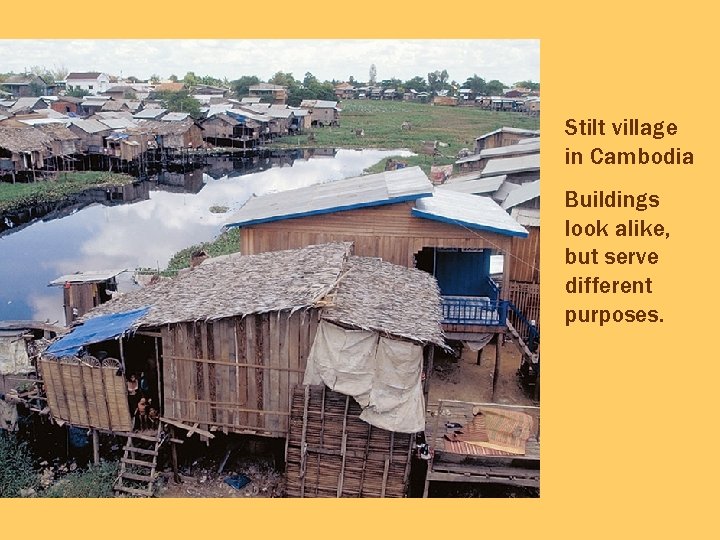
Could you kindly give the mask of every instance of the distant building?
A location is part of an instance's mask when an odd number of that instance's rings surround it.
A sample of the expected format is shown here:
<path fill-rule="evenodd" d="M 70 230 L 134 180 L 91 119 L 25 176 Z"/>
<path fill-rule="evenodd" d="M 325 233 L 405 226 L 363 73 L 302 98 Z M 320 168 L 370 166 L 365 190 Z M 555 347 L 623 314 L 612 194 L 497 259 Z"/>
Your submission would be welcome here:
<path fill-rule="evenodd" d="M 260 97 L 263 101 L 275 104 L 286 104 L 288 96 L 287 87 L 268 83 L 261 83 L 251 86 L 248 89 L 250 97 Z"/>
<path fill-rule="evenodd" d="M 107 91 L 110 86 L 110 78 L 108 74 L 97 72 L 74 72 L 67 75 L 65 79 L 66 87 L 67 91 L 83 90 L 95 95 Z"/>
<path fill-rule="evenodd" d="M 11 96 L 16 98 L 27 97 L 31 97 L 43 95 L 55 95 L 55 85 L 47 82 L 39 76 L 31 74 L 25 75 L 10 75 L 4 81 L 0 83 L 0 87 L 4 88 Z"/>

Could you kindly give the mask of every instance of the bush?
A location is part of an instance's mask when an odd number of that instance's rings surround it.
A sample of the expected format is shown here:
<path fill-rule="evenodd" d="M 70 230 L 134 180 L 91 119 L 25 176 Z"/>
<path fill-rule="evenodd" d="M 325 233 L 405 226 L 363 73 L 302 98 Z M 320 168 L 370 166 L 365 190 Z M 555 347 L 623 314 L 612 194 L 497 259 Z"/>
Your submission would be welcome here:
<path fill-rule="evenodd" d="M 42 495 L 43 497 L 56 498 L 108 498 L 114 496 L 113 485 L 117 477 L 119 466 L 118 462 L 101 462 L 98 466 L 90 465 L 88 469 L 78 470 L 67 475 L 48 488 Z"/>
<path fill-rule="evenodd" d="M 12 435 L 0 430 L 0 497 L 19 497 L 21 489 L 36 488 L 38 484 L 38 476 L 33 467 L 32 458 L 25 443 L 21 443 Z"/>

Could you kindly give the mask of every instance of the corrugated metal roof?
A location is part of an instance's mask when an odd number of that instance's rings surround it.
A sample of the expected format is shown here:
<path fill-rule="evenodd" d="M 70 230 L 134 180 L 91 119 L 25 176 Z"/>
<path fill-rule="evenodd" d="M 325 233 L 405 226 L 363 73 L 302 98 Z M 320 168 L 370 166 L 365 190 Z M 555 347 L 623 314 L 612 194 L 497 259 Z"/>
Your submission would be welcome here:
<path fill-rule="evenodd" d="M 133 120 L 125 118 L 103 118 L 100 122 L 105 125 L 114 130 L 117 129 L 124 129 L 128 127 L 138 125 Z"/>
<path fill-rule="evenodd" d="M 416 201 L 411 213 L 414 216 L 466 227 L 472 229 L 488 231 L 508 236 L 528 237 L 528 231 L 516 221 L 496 203 L 491 198 L 443 190 L 436 190 L 432 197 L 421 198 Z"/>
<path fill-rule="evenodd" d="M 338 103 L 337 101 L 317 100 L 303 100 L 300 105 L 303 108 L 335 108 Z"/>
<path fill-rule="evenodd" d="M 502 185 L 506 178 L 505 175 L 477 179 L 460 182 L 453 182 L 444 184 L 436 187 L 436 189 L 453 191 L 455 192 L 473 194 L 478 194 L 493 193 Z"/>
<path fill-rule="evenodd" d="M 92 134 L 110 130 L 110 128 L 104 124 L 97 120 L 81 119 L 73 119 L 71 124 L 76 126 L 87 133 Z"/>
<path fill-rule="evenodd" d="M 154 119 L 159 117 L 163 115 L 167 112 L 167 109 L 161 108 L 147 108 L 132 115 L 136 118 L 141 119 Z"/>
<path fill-rule="evenodd" d="M 513 208 L 515 206 L 536 198 L 540 196 L 540 180 L 523 184 L 517 189 L 508 194 L 508 195 L 502 203 L 502 208 L 506 210 Z"/>
<path fill-rule="evenodd" d="M 489 160 L 482 172 L 481 177 L 493 176 L 540 170 L 540 153 L 534 153 L 532 154 L 507 158 L 497 158 Z"/>
<path fill-rule="evenodd" d="M 227 226 L 242 226 L 307 216 L 330 213 L 357 208 L 377 206 L 418 199 L 432 194 L 433 186 L 425 174 L 418 166 L 401 169 L 314 185 L 298 189 L 269 194 L 259 197 L 251 197 L 235 215 Z"/>
<path fill-rule="evenodd" d="M 515 143 L 519 145 L 532 144 L 538 144 L 539 146 L 540 141 L 540 137 L 534 137 L 530 138 L 521 139 Z"/>
<path fill-rule="evenodd" d="M 526 208 L 513 208 L 510 214 L 520 224 L 526 227 L 530 226 L 539 227 L 540 225 L 540 209 Z"/>
<path fill-rule="evenodd" d="M 539 136 L 540 132 L 539 130 L 531 130 L 519 128 L 506 127 L 503 127 L 487 133 L 476 138 L 476 140 L 480 140 L 502 132 L 526 135 L 530 137 Z"/>
<path fill-rule="evenodd" d="M 190 115 L 189 113 L 181 112 L 171 112 L 164 115 L 161 119 L 161 121 L 181 121 L 187 119 Z"/>
<path fill-rule="evenodd" d="M 509 154 L 521 154 L 519 153 L 527 154 L 540 151 L 539 139 L 524 139 L 530 142 L 522 145 L 514 144 L 482 150 L 479 154 L 482 158 L 487 158 L 506 155 Z"/>
<path fill-rule="evenodd" d="M 501 203 L 507 198 L 508 194 L 517 189 L 519 189 L 520 185 L 515 183 L 505 181 L 496 192 L 492 194 L 492 197 L 496 202 Z"/>
<path fill-rule="evenodd" d="M 67 283 L 83 283 L 104 282 L 128 270 L 125 269 L 121 269 L 119 270 L 107 270 L 93 271 L 79 272 L 72 274 L 63 275 L 55 279 L 48 284 L 51 286 L 61 286 Z"/>

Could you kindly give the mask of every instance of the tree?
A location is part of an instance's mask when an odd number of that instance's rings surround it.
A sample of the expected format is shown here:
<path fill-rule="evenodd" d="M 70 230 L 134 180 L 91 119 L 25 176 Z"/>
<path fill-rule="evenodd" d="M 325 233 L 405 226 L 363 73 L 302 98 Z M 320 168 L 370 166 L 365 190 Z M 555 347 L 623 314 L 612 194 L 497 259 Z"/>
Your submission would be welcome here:
<path fill-rule="evenodd" d="M 81 98 L 85 96 L 90 95 L 90 92 L 81 88 L 77 87 L 74 88 L 66 92 L 66 96 L 67 95 L 72 97 Z"/>
<path fill-rule="evenodd" d="M 296 81 L 292 74 L 279 71 L 274 74 L 273 77 L 268 80 L 269 83 L 281 86 L 284 86 L 288 88 L 288 90 L 298 86 L 298 81 Z"/>
<path fill-rule="evenodd" d="M 317 78 L 310 72 L 306 72 L 306 73 L 303 80 L 303 86 L 308 87 L 310 87 L 319 84 L 319 82 Z"/>
<path fill-rule="evenodd" d="M 369 71 L 369 83 L 367 83 L 371 86 L 375 86 L 376 85 L 377 75 L 377 69 L 375 65 L 376 64 L 371 64 Z"/>
<path fill-rule="evenodd" d="M 152 74 L 150 78 L 150 82 L 153 84 L 157 84 L 160 82 L 160 78 L 159 75 L 155 74 Z"/>
<path fill-rule="evenodd" d="M 164 107 L 170 111 L 175 112 L 187 112 L 194 118 L 199 118 L 201 114 L 199 101 L 190 95 L 188 91 L 184 89 L 176 92 L 167 91 L 159 92 L 156 97 L 162 102 Z"/>
<path fill-rule="evenodd" d="M 449 90 L 450 87 L 448 83 L 449 75 L 446 69 L 441 71 L 437 70 L 433 72 L 428 73 L 428 84 L 430 91 L 436 94 L 444 90 Z"/>
<path fill-rule="evenodd" d="M 177 82 L 178 80 L 178 79 L 177 75 L 173 74 L 171 74 L 169 78 L 169 80 L 173 82 Z"/>
<path fill-rule="evenodd" d="M 525 88 L 532 91 L 539 91 L 540 89 L 540 83 L 537 83 L 530 80 L 525 80 L 527 81 L 522 81 L 514 83 L 514 86 L 518 88 Z"/>
<path fill-rule="evenodd" d="M 254 76 L 243 76 L 236 80 L 231 82 L 230 85 L 236 96 L 240 97 L 245 96 L 249 93 L 249 86 L 257 85 L 260 81 L 259 77 L 252 75 Z"/>
<path fill-rule="evenodd" d="M 352 85 L 356 84 L 355 83 L 355 80 L 353 76 L 351 74 L 348 79 L 348 83 Z"/>
<path fill-rule="evenodd" d="M 485 80 L 476 74 L 472 75 L 474 76 L 468 78 L 462 87 L 471 89 L 475 94 L 486 95 L 487 89 L 487 84 Z"/>
<path fill-rule="evenodd" d="M 493 80 L 488 82 L 486 87 L 487 95 L 502 95 L 506 87 L 503 83 L 498 80 Z"/>
<path fill-rule="evenodd" d="M 428 91 L 428 85 L 425 79 L 419 76 L 416 76 L 411 79 L 407 80 L 403 85 L 406 90 L 414 90 L 417 92 L 424 92 Z"/>
<path fill-rule="evenodd" d="M 183 81 L 186 85 L 191 86 L 198 84 L 198 79 L 194 72 L 190 71 L 188 72 L 187 72 L 183 78 Z"/>

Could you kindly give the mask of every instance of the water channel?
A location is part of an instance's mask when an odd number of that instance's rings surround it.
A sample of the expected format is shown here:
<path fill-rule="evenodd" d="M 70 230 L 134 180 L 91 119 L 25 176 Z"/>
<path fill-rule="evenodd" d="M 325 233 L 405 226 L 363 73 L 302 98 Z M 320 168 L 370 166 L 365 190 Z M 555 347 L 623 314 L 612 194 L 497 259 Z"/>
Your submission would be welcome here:
<path fill-rule="evenodd" d="M 362 150 L 338 150 L 329 152 L 311 152 L 293 151 L 279 157 L 257 159 L 240 163 L 228 158 L 214 158 L 204 170 L 184 175 L 163 175 L 149 181 L 149 188 L 138 201 L 122 204 L 81 203 L 54 217 L 50 216 L 7 231 L 0 236 L 0 320 L 37 320 L 64 323 L 62 287 L 48 287 L 49 282 L 63 274 L 95 270 L 130 270 L 119 277 L 120 291 L 132 288 L 132 271 L 138 267 L 164 269 L 173 254 L 184 248 L 216 237 L 235 211 L 251 196 L 358 176 L 368 167 L 391 155 L 412 155 L 406 151 Z M 215 213 L 210 210 L 214 206 L 229 207 L 227 213 Z M 181 182 L 170 180 L 180 176 Z"/>

